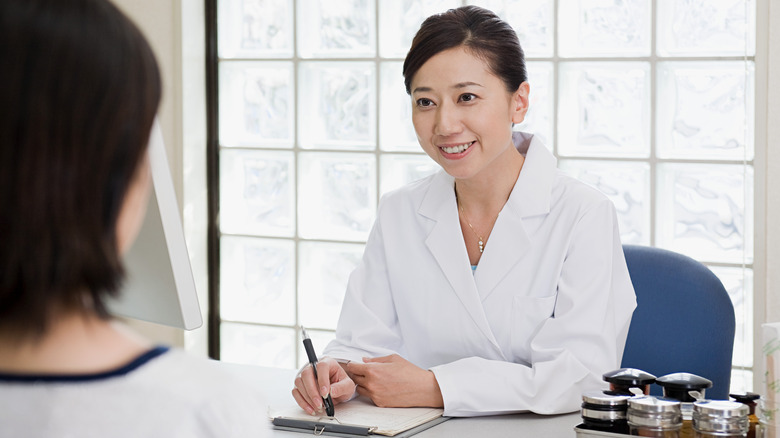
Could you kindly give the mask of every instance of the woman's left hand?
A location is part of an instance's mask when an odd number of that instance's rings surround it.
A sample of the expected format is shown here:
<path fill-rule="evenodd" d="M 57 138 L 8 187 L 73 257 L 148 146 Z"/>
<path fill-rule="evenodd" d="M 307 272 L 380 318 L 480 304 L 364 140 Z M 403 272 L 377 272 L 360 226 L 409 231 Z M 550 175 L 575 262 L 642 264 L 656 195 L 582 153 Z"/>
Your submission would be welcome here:
<path fill-rule="evenodd" d="M 357 392 L 361 395 L 369 397 L 379 407 L 443 407 L 443 401 L 440 389 L 433 372 L 420 368 L 398 355 L 394 354 L 388 356 L 373 358 L 363 358 L 363 363 L 351 362 L 347 364 L 346 371 L 357 385 Z"/>

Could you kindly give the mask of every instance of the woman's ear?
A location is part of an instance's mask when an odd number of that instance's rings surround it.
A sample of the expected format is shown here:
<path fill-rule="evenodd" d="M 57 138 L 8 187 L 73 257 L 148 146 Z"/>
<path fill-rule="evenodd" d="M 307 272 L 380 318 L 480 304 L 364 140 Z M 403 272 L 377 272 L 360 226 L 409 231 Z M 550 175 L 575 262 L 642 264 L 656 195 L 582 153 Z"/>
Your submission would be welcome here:
<path fill-rule="evenodd" d="M 519 124 L 524 120 L 529 106 L 529 101 L 530 87 L 528 82 L 523 82 L 512 95 L 511 102 L 510 114 L 513 124 Z"/>

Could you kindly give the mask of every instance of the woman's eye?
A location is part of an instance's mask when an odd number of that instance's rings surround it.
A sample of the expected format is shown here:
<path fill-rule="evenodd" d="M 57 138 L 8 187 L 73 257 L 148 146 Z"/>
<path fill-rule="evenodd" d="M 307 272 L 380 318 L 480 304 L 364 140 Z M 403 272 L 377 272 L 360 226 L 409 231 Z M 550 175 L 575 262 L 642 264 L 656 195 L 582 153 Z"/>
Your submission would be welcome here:
<path fill-rule="evenodd" d="M 470 102 L 475 100 L 476 98 L 477 97 L 473 94 L 469 93 L 465 93 L 459 97 L 459 100 L 463 102 Z"/>
<path fill-rule="evenodd" d="M 433 105 L 433 102 L 429 99 L 425 98 L 421 98 L 416 101 L 416 105 L 419 107 L 428 107 Z"/>

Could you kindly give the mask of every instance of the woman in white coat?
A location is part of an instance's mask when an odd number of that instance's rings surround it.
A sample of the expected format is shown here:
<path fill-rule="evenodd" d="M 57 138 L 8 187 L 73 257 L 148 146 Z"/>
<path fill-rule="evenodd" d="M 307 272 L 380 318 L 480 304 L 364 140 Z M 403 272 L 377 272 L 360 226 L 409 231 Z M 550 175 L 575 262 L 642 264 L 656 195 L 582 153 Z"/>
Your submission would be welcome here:
<path fill-rule="evenodd" d="M 512 125 L 522 122 L 528 109 L 529 90 L 522 50 L 513 29 L 485 8 L 466 6 L 427 18 L 416 35 L 403 67 L 406 89 L 412 99 L 414 127 L 423 150 L 442 167 L 442 171 L 384 196 L 361 262 L 350 278 L 334 341 L 327 345 L 316 382 L 309 367 L 295 379 L 294 399 L 311 414 L 322 411 L 322 396 L 331 395 L 336 404 L 359 394 L 369 397 L 379 406 L 442 406 L 447 416 L 473 416 L 527 411 L 552 414 L 578 410 L 583 391 L 604 386 L 600 375 L 619 366 L 636 299 L 623 256 L 614 206 L 599 192 L 559 172 L 551 152 L 535 136 L 512 132 Z"/>

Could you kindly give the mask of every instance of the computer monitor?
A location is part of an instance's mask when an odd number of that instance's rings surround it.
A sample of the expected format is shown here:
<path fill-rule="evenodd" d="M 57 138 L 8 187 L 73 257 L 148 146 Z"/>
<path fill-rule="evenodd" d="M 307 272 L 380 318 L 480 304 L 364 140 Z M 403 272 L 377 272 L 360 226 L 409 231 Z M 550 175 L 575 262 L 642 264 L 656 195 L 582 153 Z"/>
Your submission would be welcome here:
<path fill-rule="evenodd" d="M 144 222 L 136 240 L 124 258 L 127 276 L 119 297 L 109 302 L 109 309 L 114 314 L 189 330 L 200 327 L 203 321 L 198 301 L 196 288 L 184 235 L 181 218 L 159 123 L 155 121 L 150 137 L 149 154 L 153 185 Z"/>

